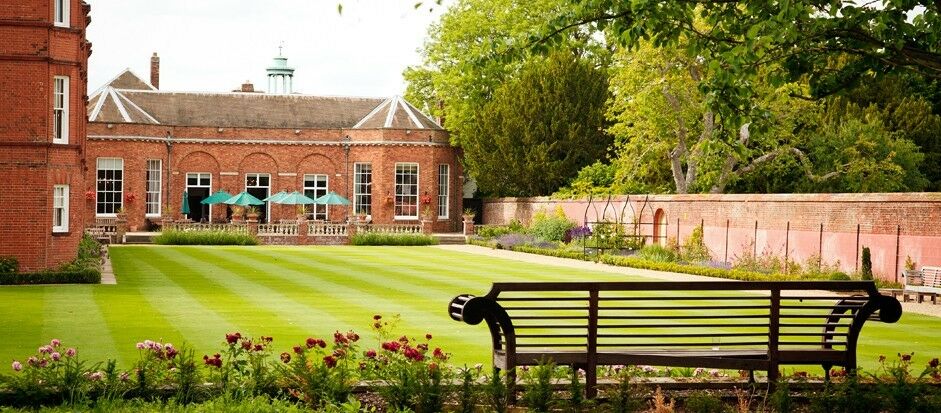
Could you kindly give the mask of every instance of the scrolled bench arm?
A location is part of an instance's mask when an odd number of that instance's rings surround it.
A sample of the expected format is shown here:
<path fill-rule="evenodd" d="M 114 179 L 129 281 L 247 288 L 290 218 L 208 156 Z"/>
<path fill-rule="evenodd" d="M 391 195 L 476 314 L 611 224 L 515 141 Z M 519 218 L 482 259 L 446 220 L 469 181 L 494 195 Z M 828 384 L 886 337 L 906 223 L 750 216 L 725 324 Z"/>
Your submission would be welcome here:
<path fill-rule="evenodd" d="M 449 316 L 456 321 L 462 321 L 470 325 L 476 325 L 485 320 L 491 333 L 492 343 L 495 350 L 503 349 L 504 337 L 507 351 L 515 351 L 515 331 L 509 316 L 503 307 L 493 299 L 485 296 L 474 296 L 466 294 L 461 294 L 450 301 L 448 308 Z"/>

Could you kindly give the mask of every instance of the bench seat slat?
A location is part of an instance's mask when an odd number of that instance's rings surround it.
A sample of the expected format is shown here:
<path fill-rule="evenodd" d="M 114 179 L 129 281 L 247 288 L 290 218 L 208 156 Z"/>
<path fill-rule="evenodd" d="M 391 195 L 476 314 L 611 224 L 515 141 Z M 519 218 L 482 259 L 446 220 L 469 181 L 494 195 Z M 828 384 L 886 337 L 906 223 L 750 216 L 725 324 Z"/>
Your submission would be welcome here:
<path fill-rule="evenodd" d="M 768 336 L 768 331 L 763 332 L 747 333 L 680 333 L 658 334 L 598 334 L 598 338 L 699 338 L 722 337 L 753 337 Z"/>
<path fill-rule="evenodd" d="M 600 306 L 598 311 L 605 310 L 628 310 L 647 311 L 654 310 L 683 311 L 706 310 L 730 310 L 753 309 L 771 309 L 770 305 L 756 305 L 752 306 L 691 306 L 687 307 L 667 306 L 652 306 L 648 307 L 640 306 L 614 306 L 610 307 L 606 306 Z"/>
<path fill-rule="evenodd" d="M 658 319 L 664 320 L 669 319 L 760 319 L 762 318 L 767 319 L 770 314 L 740 315 L 742 314 L 731 315 L 718 314 L 714 315 L 648 315 L 626 316 L 611 316 L 607 315 L 603 316 L 598 316 L 599 319 L 616 320 L 635 320 Z"/>
<path fill-rule="evenodd" d="M 743 323 L 739 324 L 719 323 L 706 323 L 702 324 L 599 324 L 598 328 L 628 329 L 635 328 L 697 328 L 769 328 L 771 324 L 765 323 Z"/>

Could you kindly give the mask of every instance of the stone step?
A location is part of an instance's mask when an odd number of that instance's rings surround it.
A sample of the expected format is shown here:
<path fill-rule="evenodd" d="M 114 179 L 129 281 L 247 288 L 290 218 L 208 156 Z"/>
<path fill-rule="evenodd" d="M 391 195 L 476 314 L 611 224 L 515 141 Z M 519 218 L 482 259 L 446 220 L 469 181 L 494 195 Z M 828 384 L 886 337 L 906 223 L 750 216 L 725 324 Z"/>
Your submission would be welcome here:
<path fill-rule="evenodd" d="M 125 235 L 125 244 L 152 244 L 152 238 L 156 235 L 151 233 L 143 234 L 136 234 L 130 233 Z"/>
<path fill-rule="evenodd" d="M 466 244 L 466 239 L 464 235 L 460 234 L 432 234 L 438 241 L 439 245 L 461 245 Z"/>

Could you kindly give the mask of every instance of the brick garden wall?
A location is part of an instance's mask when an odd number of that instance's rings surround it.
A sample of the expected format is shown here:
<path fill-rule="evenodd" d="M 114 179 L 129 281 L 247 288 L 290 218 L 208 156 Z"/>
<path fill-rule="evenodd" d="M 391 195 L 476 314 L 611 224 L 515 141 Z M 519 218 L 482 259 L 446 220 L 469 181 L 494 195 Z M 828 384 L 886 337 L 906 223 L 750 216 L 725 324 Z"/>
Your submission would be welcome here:
<path fill-rule="evenodd" d="M 640 231 L 651 242 L 664 242 L 668 238 L 686 239 L 695 227 L 702 226 L 706 243 L 715 261 L 732 261 L 746 253 L 770 253 L 802 263 L 818 253 L 826 263 L 837 263 L 844 272 L 858 271 L 861 248 L 870 247 L 874 274 L 883 279 L 896 280 L 908 256 L 922 266 L 941 266 L 941 193 L 900 193 L 889 194 L 662 195 L 619 197 L 607 199 L 557 200 L 542 197 L 489 199 L 484 201 L 483 224 L 504 224 L 515 218 L 527 223 L 541 209 L 551 212 L 560 206 L 570 218 L 579 223 L 619 219 L 623 222 L 641 222 Z M 660 226 L 654 226 L 654 216 L 664 216 Z"/>

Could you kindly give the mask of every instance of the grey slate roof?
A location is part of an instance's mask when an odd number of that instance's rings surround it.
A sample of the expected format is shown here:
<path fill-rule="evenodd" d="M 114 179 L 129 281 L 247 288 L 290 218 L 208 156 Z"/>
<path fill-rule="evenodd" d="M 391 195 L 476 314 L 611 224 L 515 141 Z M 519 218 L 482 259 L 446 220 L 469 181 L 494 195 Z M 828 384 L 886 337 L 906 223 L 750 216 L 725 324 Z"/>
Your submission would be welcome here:
<path fill-rule="evenodd" d="M 257 93 L 229 92 L 178 92 L 158 91 L 127 69 L 93 94 L 88 107 L 89 122 L 159 124 L 181 126 L 264 128 L 319 128 L 323 129 L 344 128 L 375 129 L 383 128 L 402 129 L 442 129 L 438 124 L 398 96 L 386 98 L 336 97 L 293 94 L 288 95 Z"/>

